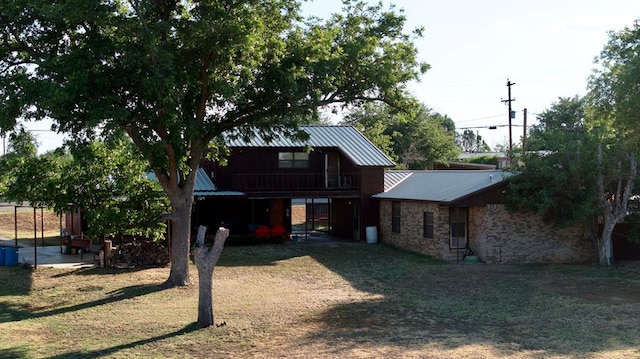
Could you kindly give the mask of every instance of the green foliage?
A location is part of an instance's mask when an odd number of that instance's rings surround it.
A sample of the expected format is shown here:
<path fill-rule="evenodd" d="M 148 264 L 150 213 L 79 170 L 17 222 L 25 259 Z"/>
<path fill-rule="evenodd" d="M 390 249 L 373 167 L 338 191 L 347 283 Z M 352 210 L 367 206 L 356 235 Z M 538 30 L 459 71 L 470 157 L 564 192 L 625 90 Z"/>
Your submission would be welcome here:
<path fill-rule="evenodd" d="M 18 169 L 22 169 L 25 165 L 25 163 L 33 159 L 37 153 L 37 142 L 35 138 L 30 132 L 26 131 L 22 127 L 9 134 L 9 139 L 7 145 L 7 153 L 0 157 L 0 195 L 7 192 L 8 188 L 13 180 L 12 172 Z M 35 172 L 33 176 L 37 176 Z M 26 183 L 26 185 L 30 185 L 30 183 Z"/>
<path fill-rule="evenodd" d="M 629 148 L 636 151 L 640 144 L 640 126 L 638 120 L 640 108 L 640 23 L 637 19 L 633 25 L 616 32 L 609 32 L 609 40 L 596 61 L 597 66 L 589 80 L 589 102 L 594 115 L 594 126 L 598 127 L 602 136 L 611 137 L 626 141 Z"/>
<path fill-rule="evenodd" d="M 394 153 L 392 136 L 387 129 L 394 120 L 394 115 L 392 109 L 381 104 L 369 103 L 354 109 L 346 115 L 341 122 L 341 124 L 354 126 L 377 147 L 393 160 L 398 162 L 398 156 Z"/>
<path fill-rule="evenodd" d="M 373 143 L 395 161 L 400 163 L 398 167 L 412 169 L 423 169 L 431 167 L 435 162 L 443 162 L 455 158 L 458 153 L 454 143 L 454 128 L 453 121 L 449 118 L 433 112 L 429 109 L 413 101 L 413 107 L 400 111 L 384 104 L 367 104 L 353 111 L 346 116 L 343 123 L 355 126 Z"/>
<path fill-rule="evenodd" d="M 533 211 L 546 220 L 562 226 L 581 222 L 594 217 L 599 211 L 596 172 L 596 152 L 597 140 L 587 130 L 584 123 L 585 102 L 579 97 L 561 98 L 539 116 L 539 124 L 532 128 L 528 141 L 528 151 L 516 159 L 514 169 L 518 174 L 510 179 L 505 201 L 508 208 L 515 211 Z"/>
<path fill-rule="evenodd" d="M 2 194 L 6 199 L 18 202 L 28 202 L 36 206 L 44 206 L 52 209 L 59 214 L 77 209 L 82 210 L 86 215 L 89 235 L 100 236 L 104 235 L 139 234 L 154 238 L 164 234 L 165 226 L 158 220 L 169 209 L 165 198 L 157 182 L 151 180 L 146 176 L 148 165 L 135 149 L 129 141 L 121 140 L 108 142 L 96 141 L 74 144 L 68 152 L 61 149 L 40 156 L 22 157 L 14 157 L 12 167 L 8 170 L 6 186 Z"/>
<path fill-rule="evenodd" d="M 70 151 L 73 161 L 63 168 L 60 204 L 66 203 L 86 211 L 88 226 L 91 235 L 140 234 L 151 237 L 159 237 L 164 233 L 165 227 L 158 219 L 169 210 L 168 203 L 158 183 L 146 177 L 148 165 L 129 141 L 121 140 L 108 143 L 97 141 L 73 145 Z"/>
<path fill-rule="evenodd" d="M 597 67 L 589 80 L 589 103 L 593 120 L 590 124 L 594 133 L 600 138 L 603 146 L 602 180 L 604 189 L 602 205 L 610 212 L 612 220 L 621 220 L 628 212 L 626 199 L 638 191 L 636 182 L 637 159 L 640 154 L 640 124 L 639 120 L 640 107 L 640 23 L 637 19 L 633 25 L 616 32 L 609 33 L 609 40 L 596 61 Z M 636 218 L 629 218 L 635 228 L 631 232 L 638 232 Z M 624 188 L 634 189 L 633 193 Z"/>
<path fill-rule="evenodd" d="M 37 155 L 37 149 L 38 143 L 35 137 L 32 133 L 27 131 L 22 127 L 21 127 L 10 133 L 8 143 L 7 153 L 11 156 L 22 157 L 29 157 Z"/>
<path fill-rule="evenodd" d="M 456 143 L 459 147 L 462 152 L 490 152 L 491 149 L 482 138 L 480 135 L 475 133 L 471 129 L 467 129 L 460 133 L 456 133 Z"/>
<path fill-rule="evenodd" d="M 464 162 L 480 164 L 489 164 L 494 165 L 497 167 L 499 163 L 499 159 L 497 155 L 485 155 L 481 156 L 470 158 L 462 161 Z"/>
<path fill-rule="evenodd" d="M 318 107 L 334 104 L 356 104 L 375 100 L 398 106 L 405 104 L 406 83 L 417 79 L 428 67 L 418 63 L 412 39 L 422 33 L 418 30 L 411 35 L 403 33 L 405 18 L 401 13 L 383 10 L 381 5 L 370 6 L 360 2 L 346 1 L 344 11 L 323 22 L 317 19 L 301 20 L 298 0 L 276 0 L 219 4 L 215 1 L 109 2 L 95 0 L 55 3 L 27 0 L 2 0 L 0 5 L 3 9 L 0 48 L 0 92 L 7 105 L 0 122 L 8 124 L 19 116 L 30 119 L 53 117 L 59 130 L 92 139 L 98 127 L 105 135 L 124 128 L 143 153 L 166 187 L 177 170 L 179 183 L 197 166 L 208 146 L 217 146 L 216 138 L 226 131 L 235 130 L 243 137 L 258 131 L 269 135 L 278 129 L 293 136 L 300 119 L 314 113 Z"/>

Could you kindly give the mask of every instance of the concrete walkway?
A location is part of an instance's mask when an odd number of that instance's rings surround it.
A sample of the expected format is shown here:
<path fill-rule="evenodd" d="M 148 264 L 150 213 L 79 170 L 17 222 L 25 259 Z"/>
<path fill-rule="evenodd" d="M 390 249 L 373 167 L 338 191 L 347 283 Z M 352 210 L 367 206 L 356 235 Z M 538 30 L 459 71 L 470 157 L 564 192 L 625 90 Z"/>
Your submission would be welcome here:
<path fill-rule="evenodd" d="M 47 246 L 43 247 L 39 246 L 34 248 L 32 245 L 24 245 L 18 249 L 18 261 L 19 265 L 27 265 L 41 267 L 64 268 L 82 268 L 95 266 L 94 253 L 76 254 L 63 254 L 60 246 Z M 0 239 L 0 246 L 11 247 L 15 247 L 15 240 Z"/>

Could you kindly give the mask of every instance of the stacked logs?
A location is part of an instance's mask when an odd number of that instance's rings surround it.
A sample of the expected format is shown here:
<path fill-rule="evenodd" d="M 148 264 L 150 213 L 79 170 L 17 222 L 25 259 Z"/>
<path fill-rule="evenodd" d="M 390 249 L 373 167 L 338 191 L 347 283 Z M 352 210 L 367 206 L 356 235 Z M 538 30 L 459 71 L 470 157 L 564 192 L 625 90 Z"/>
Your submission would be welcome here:
<path fill-rule="evenodd" d="M 120 245 L 119 245 L 112 249 L 111 254 L 112 258 L 111 265 L 115 267 L 129 267 L 152 266 L 166 266 L 169 262 L 169 253 L 167 247 L 151 241 L 136 241 Z"/>

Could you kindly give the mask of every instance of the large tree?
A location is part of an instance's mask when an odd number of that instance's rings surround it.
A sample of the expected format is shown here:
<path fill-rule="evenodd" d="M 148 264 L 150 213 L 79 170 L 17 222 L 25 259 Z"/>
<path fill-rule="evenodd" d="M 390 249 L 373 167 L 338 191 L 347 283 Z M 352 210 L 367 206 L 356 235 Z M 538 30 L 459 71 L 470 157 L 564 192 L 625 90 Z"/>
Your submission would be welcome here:
<path fill-rule="evenodd" d="M 637 160 L 640 144 L 640 21 L 636 20 L 633 25 L 616 32 L 610 32 L 608 42 L 596 60 L 596 67 L 589 81 L 589 99 L 593 130 L 600 140 L 598 151 L 598 184 L 600 191 L 600 204 L 603 227 L 602 237 L 599 239 L 601 264 L 612 264 L 611 235 L 616 225 L 627 216 L 629 200 L 634 193 L 637 175 Z M 603 256 L 611 259 L 603 261 Z"/>
<path fill-rule="evenodd" d="M 563 99 L 542 116 L 541 131 L 533 131 L 528 142 L 528 153 L 523 156 L 521 174 L 512 179 L 510 186 L 510 200 L 516 208 L 532 208 L 548 218 L 569 223 L 582 219 L 587 224 L 586 231 L 596 244 L 600 265 L 610 265 L 614 263 L 612 236 L 615 226 L 629 214 L 629 202 L 636 187 L 638 150 L 640 146 L 640 53 L 640 24 L 637 20 L 632 26 L 609 34 L 609 40 L 596 60 L 596 66 L 588 84 L 589 91 L 585 100 L 576 99 Z M 532 153 L 537 149 L 546 149 L 544 153 Z M 535 147 L 542 143 L 546 147 Z M 597 233 L 598 225 L 602 229 Z"/>
<path fill-rule="evenodd" d="M 588 228 L 592 226 L 598 215 L 596 160 L 597 141 L 588 131 L 585 121 L 585 101 L 578 96 L 571 98 L 561 98 L 538 116 L 538 124 L 531 128 L 528 139 L 527 151 L 516 158 L 514 169 L 518 174 L 510 179 L 506 199 L 507 206 L 513 210 L 532 210 L 546 220 L 560 226 L 582 223 Z"/>
<path fill-rule="evenodd" d="M 303 20 L 299 12 L 299 0 L 219 1 L 167 0 L 151 1 L 129 0 L 91 0 L 56 2 L 40 0 L 0 0 L 0 94 L 6 105 L 0 113 L 0 123 L 7 129 L 18 116 L 28 119 L 52 118 L 60 131 L 71 132 L 77 137 L 91 137 L 98 133 L 107 136 L 120 129 L 125 130 L 149 162 L 171 203 L 172 237 L 172 263 L 167 286 L 190 284 L 188 267 L 191 211 L 196 170 L 204 156 L 219 154 L 223 133 L 249 137 L 257 132 L 267 137 L 280 133 L 304 137 L 296 125 L 320 107 L 335 104 L 359 104 L 369 101 L 381 101 L 394 106 L 402 106 L 406 93 L 405 84 L 418 78 L 428 67 L 418 63 L 412 37 L 421 35 L 419 29 L 410 34 L 404 32 L 405 17 L 393 8 L 386 10 L 380 5 L 369 6 L 356 1 L 345 1 L 343 11 L 325 21 L 317 19 Z"/>
<path fill-rule="evenodd" d="M 637 173 L 635 151 L 626 144 L 630 138 L 624 135 L 624 127 L 611 120 L 612 112 L 603 112 L 579 97 L 562 98 L 539 116 L 539 124 L 533 127 L 528 138 L 528 151 L 517 158 L 515 170 L 518 174 L 510 179 L 506 200 L 508 208 L 515 210 L 532 210 L 545 219 L 560 226 L 583 223 L 585 237 L 595 243 L 600 264 L 607 266 L 614 264 L 612 234 L 615 226 L 625 218 Z"/>

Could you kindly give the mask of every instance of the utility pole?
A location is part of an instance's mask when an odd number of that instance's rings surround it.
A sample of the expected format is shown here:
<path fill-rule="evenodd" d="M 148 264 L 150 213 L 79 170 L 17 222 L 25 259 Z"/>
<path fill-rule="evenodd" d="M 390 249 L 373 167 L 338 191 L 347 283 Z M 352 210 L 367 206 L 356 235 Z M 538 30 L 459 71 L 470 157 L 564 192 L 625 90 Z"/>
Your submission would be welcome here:
<path fill-rule="evenodd" d="M 516 84 L 511 82 L 508 78 L 507 80 L 508 94 L 508 99 L 504 100 L 505 99 L 501 99 L 501 102 L 509 104 L 508 105 L 508 115 L 509 137 L 509 150 L 511 153 L 512 149 L 512 119 L 513 117 L 511 103 L 516 100 L 511 98 L 511 86 Z"/>
<path fill-rule="evenodd" d="M 527 132 L 527 108 L 524 108 L 523 117 L 523 130 L 522 147 L 523 153 L 525 152 L 525 148 Z"/>

